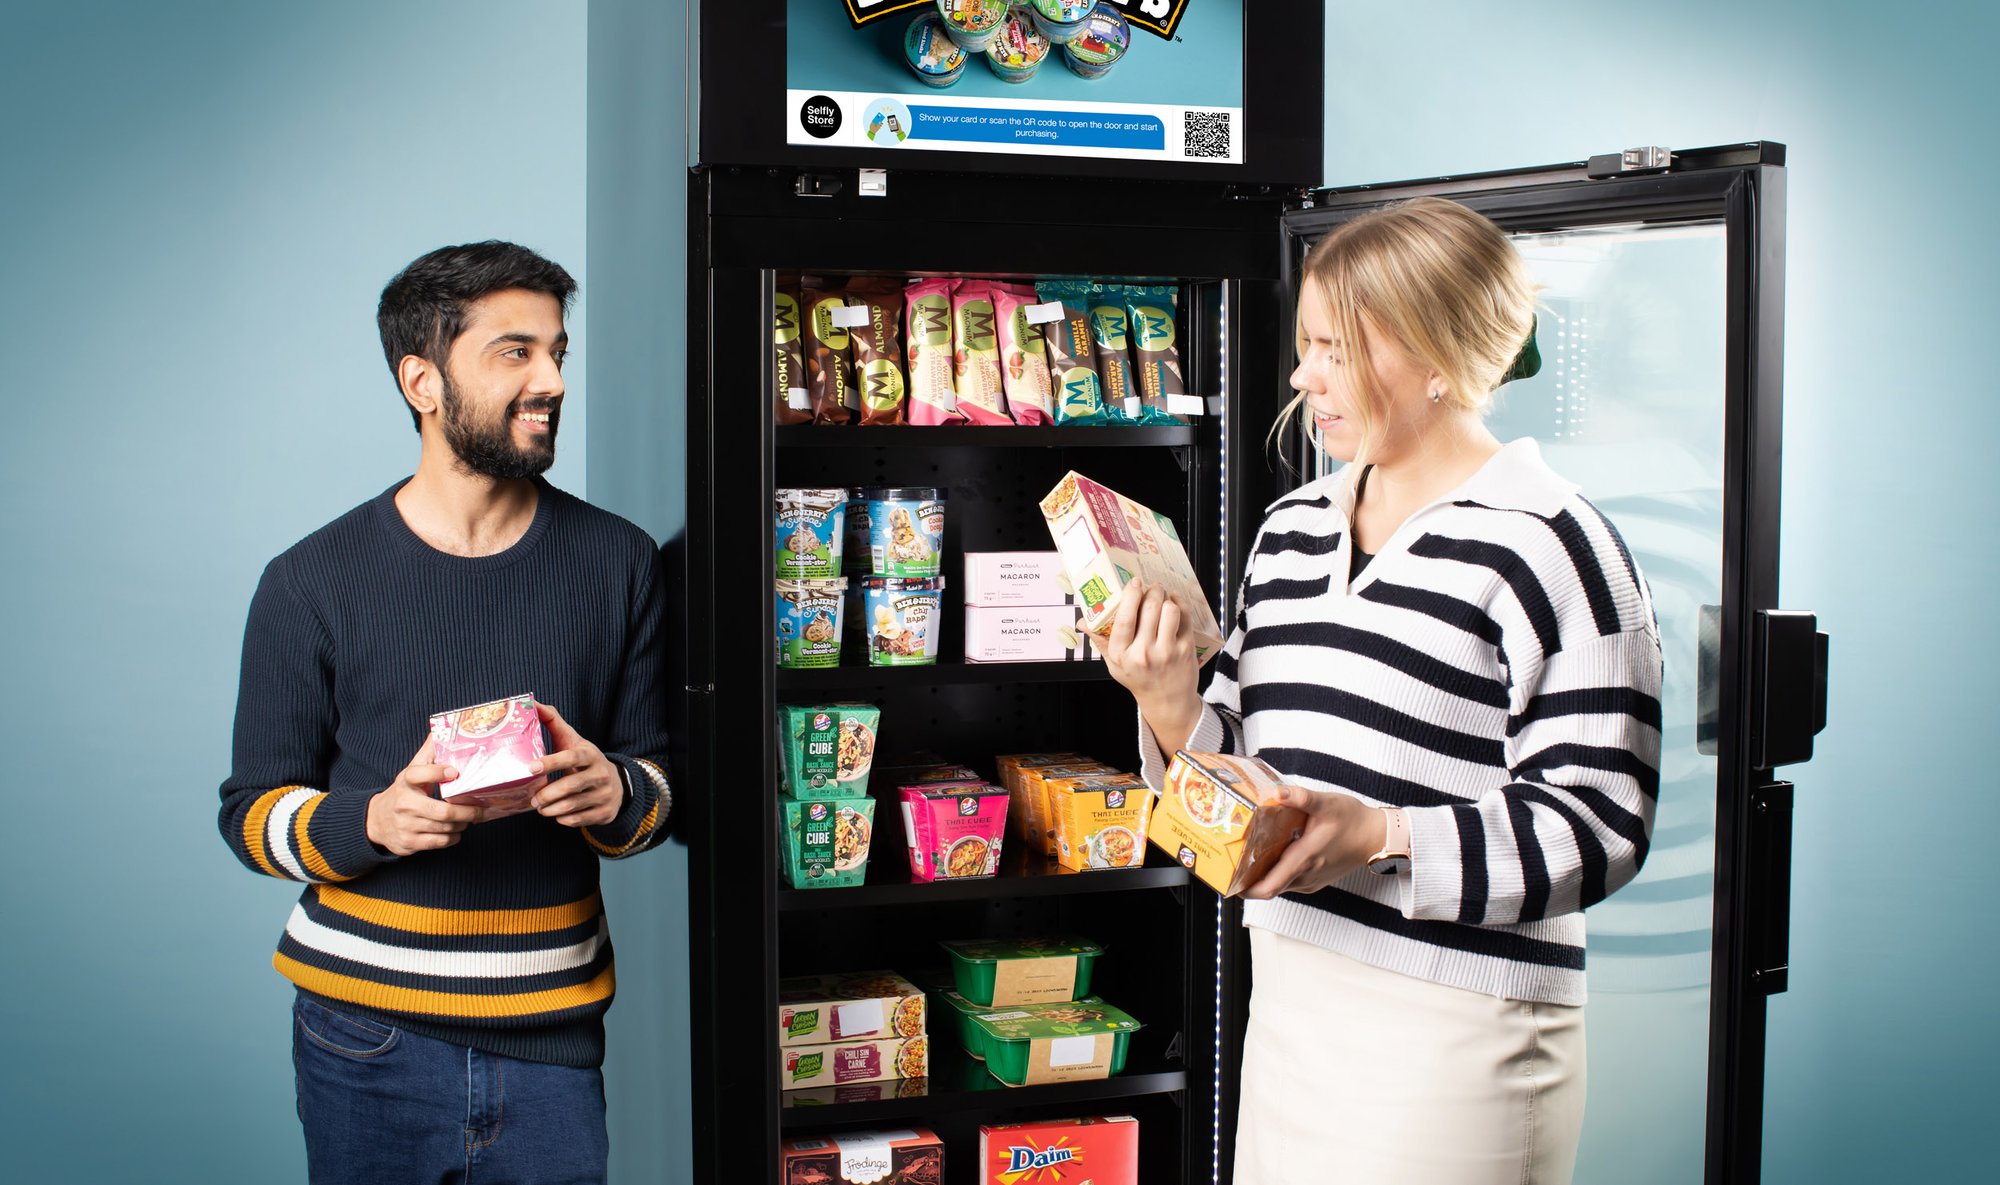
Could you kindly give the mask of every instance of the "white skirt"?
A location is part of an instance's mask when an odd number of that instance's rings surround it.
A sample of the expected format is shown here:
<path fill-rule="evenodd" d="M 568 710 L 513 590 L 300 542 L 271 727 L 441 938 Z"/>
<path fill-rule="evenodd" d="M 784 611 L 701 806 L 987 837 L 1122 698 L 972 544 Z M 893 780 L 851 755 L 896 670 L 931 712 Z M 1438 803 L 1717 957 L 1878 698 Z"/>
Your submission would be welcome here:
<path fill-rule="evenodd" d="M 1566 1185 L 1572 1178 L 1584 1112 L 1586 1077 L 1583 1008 L 1486 996 L 1373 967 L 1311 944 L 1251 927 L 1253 990 L 1244 1053 L 1234 1180 L 1238 1185 L 1404 1185 Z"/>

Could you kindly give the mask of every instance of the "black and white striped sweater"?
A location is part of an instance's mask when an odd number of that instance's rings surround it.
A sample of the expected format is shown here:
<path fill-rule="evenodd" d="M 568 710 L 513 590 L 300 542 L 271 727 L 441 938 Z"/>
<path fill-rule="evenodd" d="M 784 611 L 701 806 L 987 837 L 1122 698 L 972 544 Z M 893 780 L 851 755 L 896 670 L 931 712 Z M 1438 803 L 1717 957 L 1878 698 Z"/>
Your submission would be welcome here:
<path fill-rule="evenodd" d="M 1311 483 L 1271 506 L 1254 548 L 1232 633 L 1217 660 L 1191 750 L 1255 753 L 1297 785 L 1405 808 L 1411 832 L 1411 868 L 1393 876 L 1360 869 L 1320 892 L 1246 904 L 1244 921 L 1428 981 L 1515 999 L 1580 1005 L 1585 1000 L 1583 910 L 1634 878 L 1646 855 L 1659 785 L 1661 653 L 1655 617 L 1644 582 L 1612 525 L 1523 438 L 1507 445 L 1459 488 L 1408 518 L 1350 587 L 1352 487 L 1347 471 Z M 1146 778 L 1161 787 L 1166 762 L 1144 722 L 1139 729 Z"/>

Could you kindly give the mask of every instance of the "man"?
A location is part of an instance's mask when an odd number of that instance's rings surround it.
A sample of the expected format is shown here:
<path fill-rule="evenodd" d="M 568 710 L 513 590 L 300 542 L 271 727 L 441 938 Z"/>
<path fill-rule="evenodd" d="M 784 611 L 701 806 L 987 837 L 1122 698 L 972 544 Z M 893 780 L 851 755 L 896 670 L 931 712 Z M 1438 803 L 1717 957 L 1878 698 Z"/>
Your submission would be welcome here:
<path fill-rule="evenodd" d="M 660 555 L 642 530 L 546 484 L 563 407 L 564 316 L 576 285 L 564 269 L 519 245 L 491 242 L 439 249 L 413 262 L 384 289 L 377 315 L 386 358 L 423 442 L 415 474 L 307 537 L 267 566 L 248 613 L 231 774 L 221 788 L 220 831 L 253 872 L 307 882 L 273 962 L 297 987 L 293 1041 L 299 1109 L 313 1181 L 602 1180 L 607 1156 L 601 1065 L 614 972 L 596 862 L 636 854 L 660 842 L 672 800 L 666 775 Z M 528 812 L 508 814 L 439 797 L 459 772 L 432 760 L 430 715 L 523 693 L 535 695 L 548 742 Z"/>

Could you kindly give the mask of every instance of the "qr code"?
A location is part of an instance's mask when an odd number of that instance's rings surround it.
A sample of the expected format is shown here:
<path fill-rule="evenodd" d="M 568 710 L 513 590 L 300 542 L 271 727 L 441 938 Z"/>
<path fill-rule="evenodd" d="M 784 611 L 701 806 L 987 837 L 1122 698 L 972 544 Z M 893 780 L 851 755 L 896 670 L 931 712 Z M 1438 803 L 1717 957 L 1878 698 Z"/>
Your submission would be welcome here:
<path fill-rule="evenodd" d="M 1184 154 L 1190 158 L 1228 158 L 1232 155 L 1231 142 L 1232 129 L 1231 112 L 1206 112 L 1189 110 L 1184 112 Z"/>

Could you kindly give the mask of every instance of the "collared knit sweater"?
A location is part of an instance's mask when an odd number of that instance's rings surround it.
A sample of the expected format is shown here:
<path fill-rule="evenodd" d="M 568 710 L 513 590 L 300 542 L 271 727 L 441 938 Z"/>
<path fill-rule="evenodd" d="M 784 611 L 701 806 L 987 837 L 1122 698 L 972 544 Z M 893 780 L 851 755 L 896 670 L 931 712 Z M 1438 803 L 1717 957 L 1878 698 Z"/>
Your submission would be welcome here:
<path fill-rule="evenodd" d="M 1392 876 L 1360 869 L 1319 892 L 1245 904 L 1245 925 L 1260 926 L 1399 973 L 1496 996 L 1573 1005 L 1585 1002 L 1583 910 L 1634 878 L 1646 855 L 1659 785 L 1661 654 L 1656 622 L 1644 582 L 1612 525 L 1523 438 L 1506 446 L 1460 487 L 1409 517 L 1350 586 L 1352 474 L 1345 471 L 1309 484 L 1272 505 L 1254 546 L 1233 631 L 1218 659 L 1190 750 L 1255 753 L 1299 786 L 1404 808 L 1411 831 L 1411 867 Z M 1142 721 L 1140 734 L 1145 776 L 1157 788 L 1163 785 L 1164 757 Z"/>
<path fill-rule="evenodd" d="M 667 779 L 661 562 L 651 539 L 636 526 L 537 480 L 537 511 L 524 537 L 504 552 L 470 559 L 434 550 L 408 529 L 392 501 L 402 482 L 309 536 L 267 566 L 248 613 L 230 774 L 221 787 L 220 829 L 237 857 L 254 872 L 306 883 L 273 960 L 278 972 L 326 1004 L 482 1050 L 537 1061 L 591 1067 L 603 1061 L 603 1016 L 614 991 L 613 956 L 598 887 L 598 860 L 632 855 L 659 843 L 672 804 Z M 407 766 L 426 738 L 430 714 L 524 692 L 550 705 L 621 768 L 629 791 L 619 815 L 606 825 L 572 829 L 530 812 L 471 826 L 455 846 L 398 859 L 371 844 L 365 832 L 367 803 Z"/>

